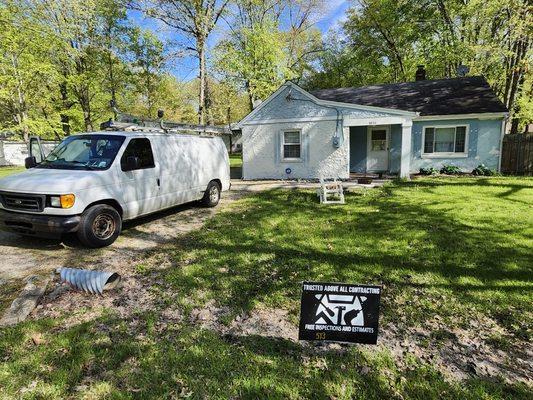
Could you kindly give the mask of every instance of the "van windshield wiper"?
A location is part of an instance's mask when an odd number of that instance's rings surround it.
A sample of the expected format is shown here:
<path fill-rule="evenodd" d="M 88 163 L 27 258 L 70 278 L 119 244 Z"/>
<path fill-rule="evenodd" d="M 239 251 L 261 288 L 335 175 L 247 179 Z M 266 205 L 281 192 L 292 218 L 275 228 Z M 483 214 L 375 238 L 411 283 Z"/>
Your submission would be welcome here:
<path fill-rule="evenodd" d="M 79 161 L 75 160 L 71 160 L 73 161 L 69 161 L 57 162 L 51 161 L 39 163 L 37 166 L 41 168 L 56 169 L 72 169 L 72 167 L 77 166 L 81 166 L 88 170 L 96 170 L 98 169 L 88 165 L 84 162 Z"/>
<path fill-rule="evenodd" d="M 72 160 L 65 163 L 71 163 L 83 166 L 84 167 L 89 170 L 95 170 L 97 169 L 93 167 L 86 164 L 86 162 L 84 162 L 76 160 Z"/>

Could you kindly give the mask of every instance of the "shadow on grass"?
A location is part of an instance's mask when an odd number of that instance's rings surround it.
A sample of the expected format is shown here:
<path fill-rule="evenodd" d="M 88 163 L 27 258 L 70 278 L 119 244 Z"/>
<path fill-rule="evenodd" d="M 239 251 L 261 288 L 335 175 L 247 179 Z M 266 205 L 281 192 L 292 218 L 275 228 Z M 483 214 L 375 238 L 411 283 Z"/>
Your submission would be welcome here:
<path fill-rule="evenodd" d="M 108 316 L 89 323 L 81 323 L 66 330 L 47 320 L 23 324 L 0 333 L 0 356 L 4 361 L 1 374 L 7 380 L 0 393 L 22 393 L 14 388 L 24 388 L 27 395 L 61 398 L 68 397 L 96 396 L 100 387 L 100 396 L 152 399 L 179 397 L 202 398 L 276 399 L 299 398 L 320 399 L 336 397 L 377 399 L 390 398 L 474 399 L 487 394 L 494 399 L 513 397 L 526 399 L 529 393 L 524 385 L 514 386 L 472 379 L 460 385 L 447 382 L 441 375 L 430 367 L 415 366 L 405 371 L 399 371 L 388 357 L 381 354 L 370 356 L 355 345 L 346 351 L 320 350 L 281 339 L 252 336 L 243 337 L 227 336 L 185 325 L 174 325 L 159 332 L 156 314 L 136 315 L 136 322 Z M 34 347 L 27 357 L 21 357 L 28 349 L 28 336 L 35 331 L 45 332 L 46 345 Z"/>
<path fill-rule="evenodd" d="M 504 322 L 507 327 L 519 326 L 531 310 L 531 263 L 530 232 L 527 227 L 518 228 L 513 223 L 528 217 L 521 204 L 506 203 L 499 196 L 506 187 L 494 188 L 492 184 L 468 185 L 461 181 L 460 192 L 441 192 L 455 184 L 432 182 L 395 184 L 383 190 L 349 195 L 347 206 L 322 206 L 316 203 L 316 194 L 303 191 L 273 191 L 258 194 L 243 200 L 240 207 L 218 215 L 201 230 L 186 237 L 167 253 L 180 267 L 164 271 L 178 297 L 187 300 L 201 294 L 200 302 L 211 297 L 235 310 L 250 310 L 260 303 L 297 309 L 302 280 L 325 280 L 384 284 L 383 317 L 390 320 L 400 311 L 390 298 L 404 294 L 409 301 L 402 307 L 419 311 L 417 323 L 424 322 L 432 311 L 448 312 L 454 317 L 470 307 L 476 307 Z M 22 389 L 37 381 L 34 390 L 53 391 L 57 398 L 80 397 L 84 392 L 106 390 L 109 397 L 148 398 L 190 397 L 195 398 L 366 398 L 477 399 L 530 398 L 531 390 L 524 386 L 470 379 L 461 383 L 449 383 L 427 363 L 418 363 L 400 372 L 387 355 L 367 355 L 357 345 L 344 352 L 318 350 L 277 338 L 224 336 L 183 323 L 163 325 L 159 322 L 158 310 L 124 319 L 109 316 L 63 329 L 59 320 L 30 322 L 0 332 L 0 374 L 7 382 L 0 387 L 8 397 L 17 397 Z M 486 195 L 502 209 L 496 217 L 480 213 L 460 212 L 472 200 L 455 198 L 455 194 L 472 189 L 478 198 L 487 187 L 495 191 Z M 46 344 L 33 347 L 29 338 L 33 331 L 44 332 Z M 424 302 L 433 298 L 432 309 Z"/>
<path fill-rule="evenodd" d="M 512 316 L 506 319 L 508 328 L 517 332 L 523 327 L 523 313 L 530 312 L 530 290 L 533 285 L 529 226 L 510 226 L 505 209 L 497 218 L 482 209 L 473 215 L 455 211 L 466 204 L 464 199 L 455 201 L 453 194 L 424 197 L 418 202 L 405 190 L 416 187 L 413 197 L 435 189 L 449 188 L 450 182 L 423 181 L 389 186 L 378 194 L 347 195 L 348 206 L 320 206 L 313 193 L 298 191 L 273 191 L 261 193 L 247 200 L 240 212 L 222 214 L 207 224 L 206 229 L 193 234 L 182 243 L 176 254 L 178 261 L 185 257 L 187 267 L 169 272 L 169 280 L 177 285 L 185 295 L 208 288 L 217 300 L 236 309 L 250 310 L 259 302 L 281 305 L 299 298 L 300 281 L 313 280 L 386 284 L 385 294 L 406 289 L 422 288 L 427 291 L 444 290 L 451 292 L 458 303 L 451 308 L 476 306 L 495 317 L 512 310 Z M 450 186 L 460 185 L 479 196 L 478 191 L 487 186 L 505 189 L 505 185 L 482 179 L 469 183 L 452 181 Z M 487 194 L 504 205 L 497 192 Z M 446 304 L 434 304 L 435 310 Z"/>

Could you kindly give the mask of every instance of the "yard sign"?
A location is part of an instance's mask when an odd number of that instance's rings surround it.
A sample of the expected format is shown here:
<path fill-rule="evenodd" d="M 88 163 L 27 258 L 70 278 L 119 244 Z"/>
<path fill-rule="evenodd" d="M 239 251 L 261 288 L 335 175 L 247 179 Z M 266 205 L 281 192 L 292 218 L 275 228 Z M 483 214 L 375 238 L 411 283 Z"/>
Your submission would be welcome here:
<path fill-rule="evenodd" d="M 316 340 L 349 342 L 369 344 L 376 344 L 378 333 L 378 323 L 381 286 L 358 285 L 337 283 L 303 282 L 299 331 L 299 340 Z"/>

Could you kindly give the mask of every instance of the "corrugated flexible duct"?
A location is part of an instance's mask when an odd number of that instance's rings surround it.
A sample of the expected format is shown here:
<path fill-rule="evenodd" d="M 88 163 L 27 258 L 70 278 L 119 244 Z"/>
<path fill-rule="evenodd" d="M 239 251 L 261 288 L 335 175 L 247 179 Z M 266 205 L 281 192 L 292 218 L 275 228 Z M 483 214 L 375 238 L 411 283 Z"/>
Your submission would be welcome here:
<path fill-rule="evenodd" d="M 118 273 L 112 272 L 89 270 L 69 268 L 61 268 L 59 272 L 61 281 L 66 282 L 78 289 L 93 294 L 102 294 L 104 290 L 112 288 L 116 286 L 120 282 L 121 278 Z"/>

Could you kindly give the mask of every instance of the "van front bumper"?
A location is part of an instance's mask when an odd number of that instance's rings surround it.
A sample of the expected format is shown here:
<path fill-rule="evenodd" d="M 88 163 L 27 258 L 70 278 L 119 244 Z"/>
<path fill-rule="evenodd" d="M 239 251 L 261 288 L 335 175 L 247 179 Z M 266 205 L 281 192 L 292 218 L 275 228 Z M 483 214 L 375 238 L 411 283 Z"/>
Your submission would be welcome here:
<path fill-rule="evenodd" d="M 5 231 L 14 232 L 27 235 L 46 237 L 55 237 L 65 233 L 76 232 L 79 226 L 81 218 L 79 215 L 71 216 L 64 216 L 42 215 L 5 211 L 7 210 L 0 209 L 0 229 Z"/>

